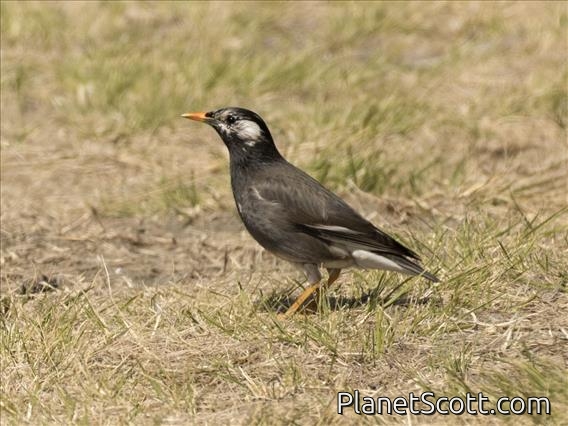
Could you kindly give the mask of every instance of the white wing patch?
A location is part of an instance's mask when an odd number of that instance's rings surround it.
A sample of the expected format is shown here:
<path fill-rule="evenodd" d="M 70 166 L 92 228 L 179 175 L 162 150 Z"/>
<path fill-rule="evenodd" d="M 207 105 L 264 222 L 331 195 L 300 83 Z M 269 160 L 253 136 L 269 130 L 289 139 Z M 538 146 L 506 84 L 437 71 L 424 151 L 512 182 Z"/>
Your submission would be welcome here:
<path fill-rule="evenodd" d="M 258 200 L 267 202 L 273 205 L 278 205 L 279 203 L 275 201 L 269 200 L 268 200 L 262 196 L 256 187 L 251 187 L 250 189 L 252 193 Z"/>
<path fill-rule="evenodd" d="M 260 194 L 257 188 L 253 187 L 251 187 L 251 189 L 253 193 L 259 200 L 266 201 Z"/>
<path fill-rule="evenodd" d="M 359 232 L 353 230 L 345 227 L 332 225 L 314 224 L 316 225 L 305 225 L 305 226 L 316 229 L 331 231 L 338 232 L 346 234 L 359 234 Z"/>

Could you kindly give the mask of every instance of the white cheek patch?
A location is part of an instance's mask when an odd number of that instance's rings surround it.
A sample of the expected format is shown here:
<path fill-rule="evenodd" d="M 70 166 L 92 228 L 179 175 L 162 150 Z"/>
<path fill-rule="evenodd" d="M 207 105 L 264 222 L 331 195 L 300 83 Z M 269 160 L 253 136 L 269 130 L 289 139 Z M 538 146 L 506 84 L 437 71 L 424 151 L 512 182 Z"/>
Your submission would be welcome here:
<path fill-rule="evenodd" d="M 224 134 L 228 134 L 229 132 L 229 130 L 227 126 L 223 123 L 219 123 L 218 126 L 219 131 L 220 131 Z"/>
<path fill-rule="evenodd" d="M 251 121 L 247 120 L 241 120 L 238 124 L 236 131 L 240 137 L 242 139 L 246 141 L 245 143 L 250 146 L 254 145 L 262 136 L 262 131 L 260 127 L 255 123 Z"/>

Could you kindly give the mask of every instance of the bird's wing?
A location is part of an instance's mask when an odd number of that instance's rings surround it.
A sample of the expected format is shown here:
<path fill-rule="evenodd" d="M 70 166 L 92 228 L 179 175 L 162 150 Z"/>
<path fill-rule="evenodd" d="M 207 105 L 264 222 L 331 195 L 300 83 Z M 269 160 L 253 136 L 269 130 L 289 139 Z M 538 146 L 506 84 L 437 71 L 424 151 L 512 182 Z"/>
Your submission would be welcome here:
<path fill-rule="evenodd" d="M 341 199 L 302 171 L 287 163 L 285 167 L 292 167 L 294 171 L 285 174 L 285 180 L 278 178 L 278 173 L 267 174 L 256 180 L 255 191 L 265 200 L 278 204 L 290 223 L 294 224 L 299 230 L 322 240 L 343 244 L 356 249 L 363 249 L 377 253 L 395 256 L 401 256 L 419 260 L 417 254 L 410 250 L 366 220 Z"/>

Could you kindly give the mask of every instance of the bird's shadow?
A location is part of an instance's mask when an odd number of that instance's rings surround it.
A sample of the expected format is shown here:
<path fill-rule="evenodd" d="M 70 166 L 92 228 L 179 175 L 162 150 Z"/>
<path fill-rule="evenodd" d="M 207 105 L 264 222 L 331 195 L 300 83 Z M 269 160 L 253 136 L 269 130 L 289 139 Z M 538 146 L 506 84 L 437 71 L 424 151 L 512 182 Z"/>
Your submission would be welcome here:
<path fill-rule="evenodd" d="M 376 291 L 372 290 L 363 294 L 359 297 L 333 296 L 324 296 L 327 305 L 331 311 L 334 311 L 358 308 L 367 305 L 372 309 L 377 306 L 394 305 L 400 306 L 421 305 L 430 303 L 432 299 L 430 295 L 419 298 L 408 296 L 402 296 L 392 300 L 392 293 L 385 296 L 380 294 Z M 286 311 L 295 301 L 295 297 L 291 297 L 289 292 L 284 293 L 276 291 L 268 295 L 262 297 L 255 303 L 255 307 L 260 311 L 282 313 Z M 317 311 L 315 300 L 311 298 L 303 305 L 305 306 L 299 310 L 305 313 L 316 313 Z"/>

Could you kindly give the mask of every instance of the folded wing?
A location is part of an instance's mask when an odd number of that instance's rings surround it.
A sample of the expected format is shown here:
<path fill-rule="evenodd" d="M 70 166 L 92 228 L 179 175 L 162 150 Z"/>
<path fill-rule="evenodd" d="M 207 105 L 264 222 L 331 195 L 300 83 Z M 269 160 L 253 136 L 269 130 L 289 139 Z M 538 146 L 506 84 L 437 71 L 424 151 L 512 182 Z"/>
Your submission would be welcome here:
<path fill-rule="evenodd" d="M 278 205 L 287 216 L 287 222 L 291 224 L 300 232 L 306 234 L 333 245 L 344 247 L 352 253 L 356 251 L 367 260 L 360 261 L 370 265 L 375 264 L 394 262 L 407 273 L 416 274 L 422 274 L 433 281 L 437 281 L 436 277 L 424 271 L 422 267 L 414 262 L 420 260 L 417 254 L 403 245 L 362 217 L 345 202 L 302 171 L 287 163 L 284 167 L 293 167 L 297 172 L 286 174 L 292 179 L 285 184 L 269 175 L 264 176 L 256 182 L 261 182 L 255 189 L 260 197 Z M 378 260 L 366 252 L 380 257 Z"/>

